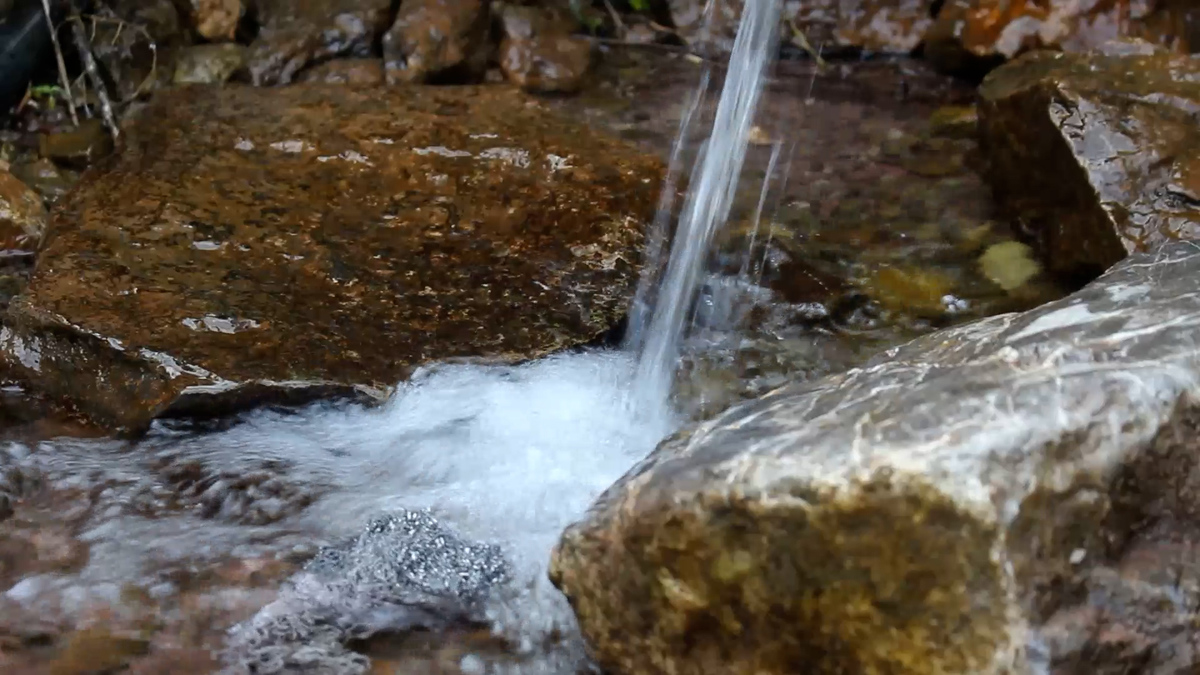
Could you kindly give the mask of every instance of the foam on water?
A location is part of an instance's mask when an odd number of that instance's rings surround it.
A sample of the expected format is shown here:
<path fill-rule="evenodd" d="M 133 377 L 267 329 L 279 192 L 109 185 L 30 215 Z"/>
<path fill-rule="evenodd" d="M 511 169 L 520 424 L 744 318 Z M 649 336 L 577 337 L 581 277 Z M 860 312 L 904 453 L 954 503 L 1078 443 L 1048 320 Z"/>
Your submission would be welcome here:
<path fill-rule="evenodd" d="M 547 580 L 545 566 L 557 537 L 594 499 L 674 429 L 676 422 L 666 405 L 631 407 L 629 394 L 634 358 L 623 351 L 595 351 L 555 356 L 518 366 L 442 365 L 420 370 L 381 408 L 314 406 L 298 413 L 255 412 L 227 430 L 211 433 L 172 433 L 160 429 L 133 448 L 108 441 L 52 441 L 34 454 L 53 481 L 113 484 L 113 505 L 131 501 L 117 494 L 155 477 L 151 466 L 168 455 L 175 464 L 193 463 L 232 476 L 268 469 L 281 480 L 319 497 L 305 508 L 269 525 L 236 525 L 184 515 L 149 518 L 110 508 L 82 534 L 93 546 L 93 557 L 80 578 L 89 584 L 130 582 L 157 564 L 217 558 L 272 540 L 334 542 L 359 536 L 349 554 L 339 557 L 340 571 L 324 565 L 320 584 L 303 574 L 253 628 L 257 636 L 240 640 L 241 647 L 279 640 L 262 637 L 284 624 L 295 633 L 294 623 L 330 623 L 295 617 L 319 610 L 361 627 L 350 615 L 381 615 L 381 607 L 408 603 L 402 587 L 391 597 L 345 579 L 404 579 L 424 589 L 432 577 L 461 578 L 472 565 L 494 568 L 491 562 L 465 560 L 464 554 L 444 557 L 458 562 L 439 571 L 423 566 L 420 579 L 394 565 L 406 555 L 434 560 L 430 542 L 464 541 L 494 546 L 505 560 L 507 587 L 491 594 L 482 612 L 497 630 L 534 653 L 550 634 L 565 633 L 569 639 L 552 654 L 537 654 L 520 672 L 568 672 L 563 661 L 578 662 L 583 655 L 568 605 Z M 384 527 L 367 541 L 361 538 L 367 524 L 393 513 L 405 518 L 426 510 L 445 531 L 429 534 L 430 524 L 400 532 Z"/>

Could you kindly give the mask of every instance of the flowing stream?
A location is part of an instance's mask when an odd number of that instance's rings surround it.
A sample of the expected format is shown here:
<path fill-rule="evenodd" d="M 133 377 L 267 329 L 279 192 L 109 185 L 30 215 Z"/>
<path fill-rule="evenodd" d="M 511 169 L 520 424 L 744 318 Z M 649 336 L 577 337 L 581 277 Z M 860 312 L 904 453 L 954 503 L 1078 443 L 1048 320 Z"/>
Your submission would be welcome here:
<path fill-rule="evenodd" d="M 231 632 L 227 662 L 231 672 L 366 672 L 364 660 L 340 646 L 348 637 L 429 622 L 403 600 L 407 597 L 436 615 L 438 589 L 464 594 L 498 580 L 504 588 L 471 609 L 514 645 L 517 656 L 506 661 L 464 661 L 464 671 L 570 674 L 586 662 L 568 605 L 546 579 L 545 564 L 562 529 L 583 513 L 593 499 L 680 424 L 668 394 L 712 237 L 728 218 L 768 69 L 777 46 L 780 0 L 748 0 L 707 139 L 696 161 L 668 256 L 667 249 L 685 137 L 702 123 L 698 111 L 713 75 L 706 71 L 683 119 L 625 347 L 564 354 L 517 366 L 440 365 L 422 369 L 379 409 L 318 404 L 298 412 L 255 411 L 223 431 L 199 433 L 162 424 L 136 446 L 117 441 L 53 440 L 34 453 L 9 448 L 13 461 L 29 463 L 58 486 L 107 485 L 81 536 L 91 547 L 90 558 L 79 575 L 29 577 L 7 592 L 13 598 L 53 598 L 62 605 L 119 595 L 123 586 L 169 564 L 194 564 L 224 556 L 310 555 L 314 544 L 333 544 L 357 537 L 352 547 L 324 560 L 335 572 L 327 577 L 311 570 L 296 577 L 279 599 Z M 164 476 L 191 484 L 207 515 L 149 516 Z M 390 548 L 395 527 L 427 545 L 419 557 L 412 549 Z M 389 513 L 409 514 L 406 518 L 362 533 L 365 524 Z M 145 582 L 150 594 L 175 593 L 169 581 Z M 411 587 L 409 596 L 390 596 L 399 573 Z"/>

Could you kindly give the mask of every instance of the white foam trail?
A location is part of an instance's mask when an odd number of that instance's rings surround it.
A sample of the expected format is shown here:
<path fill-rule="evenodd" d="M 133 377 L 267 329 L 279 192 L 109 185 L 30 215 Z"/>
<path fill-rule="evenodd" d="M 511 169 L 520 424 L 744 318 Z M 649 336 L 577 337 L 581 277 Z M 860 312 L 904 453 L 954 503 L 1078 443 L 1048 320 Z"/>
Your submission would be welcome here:
<path fill-rule="evenodd" d="M 727 220 L 748 147 L 754 115 L 766 81 L 767 69 L 777 48 L 777 30 L 780 19 L 781 0 L 748 0 L 745 4 L 710 135 L 698 161 L 689 190 L 688 198 L 675 235 L 667 267 L 644 338 L 637 371 L 638 398 L 647 402 L 665 400 L 669 395 L 687 315 L 715 232 Z"/>
<path fill-rule="evenodd" d="M 269 526 L 247 527 L 197 519 L 193 515 L 146 518 L 118 510 L 90 524 L 82 536 L 93 544 L 93 561 L 79 576 L 86 583 L 129 583 L 150 572 L 156 561 L 216 558 L 265 541 L 333 541 L 358 534 L 366 522 L 401 509 L 426 509 L 464 538 L 498 544 L 513 567 L 515 585 L 499 596 L 491 612 L 498 631 L 536 652 L 552 632 L 567 634 L 557 653 L 533 653 L 519 673 L 549 673 L 584 657 L 572 614 L 564 598 L 548 583 L 545 567 L 553 547 L 565 526 L 582 516 L 591 502 L 675 428 L 676 421 L 665 405 L 629 409 L 634 358 L 628 352 L 594 351 L 554 356 L 519 366 L 442 365 L 417 372 L 384 407 L 373 409 L 315 406 L 295 414 L 260 411 L 226 431 L 201 434 L 154 433 L 135 450 L 108 442 L 59 440 L 40 449 L 44 469 L 59 480 L 106 481 L 134 487 L 155 480 L 154 459 L 169 455 L 175 464 L 195 463 L 232 476 L 268 469 L 280 480 L 323 495 L 304 510 Z M 112 503 L 129 502 L 119 494 L 116 487 Z"/>

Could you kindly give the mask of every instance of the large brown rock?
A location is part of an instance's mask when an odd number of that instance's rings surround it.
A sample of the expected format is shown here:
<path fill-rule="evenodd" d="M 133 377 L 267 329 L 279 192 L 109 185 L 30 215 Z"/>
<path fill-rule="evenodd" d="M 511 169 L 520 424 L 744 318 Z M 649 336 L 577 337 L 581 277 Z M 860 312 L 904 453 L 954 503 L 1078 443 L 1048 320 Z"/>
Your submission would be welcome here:
<path fill-rule="evenodd" d="M 1115 39 L 1140 38 L 1184 54 L 1200 48 L 1200 7 L 1190 0 L 1114 0 L 1086 2 L 1071 0 L 946 0 L 924 38 L 926 57 L 945 72 L 959 72 L 976 70 L 1034 49 L 1088 51 Z"/>
<path fill-rule="evenodd" d="M 1039 635 L 1047 618 L 1099 588 L 1091 573 L 1131 564 L 1123 554 L 1142 522 L 1191 521 L 1200 510 L 1200 358 L 1195 335 L 1200 326 L 1200 247 L 1179 241 L 1150 254 L 1133 255 L 1078 293 L 1029 312 L 1002 315 L 937 332 L 891 350 L 848 372 L 781 388 L 670 438 L 598 499 L 590 512 L 564 534 L 551 560 L 551 578 L 566 593 L 601 665 L 625 675 L 761 674 L 1030 675 L 1073 653 L 1072 640 L 1044 644 Z M 1144 592 L 1138 615 L 1147 634 L 1157 618 L 1163 634 L 1194 623 L 1200 585 L 1176 585 L 1165 563 L 1158 578 L 1162 593 Z M 1172 592 L 1180 602 L 1161 603 Z"/>
<path fill-rule="evenodd" d="M 390 11 L 390 0 L 258 0 L 258 12 L 261 29 L 251 49 L 248 65 L 252 81 L 258 85 L 286 84 L 292 82 L 300 71 L 311 65 L 337 56 L 360 57 L 370 56 L 374 45 L 386 29 Z"/>
<path fill-rule="evenodd" d="M 1128 45 L 1115 45 L 1112 53 L 1068 54 L 1038 51 L 993 71 L 981 86 L 979 108 L 981 144 L 988 161 L 987 175 L 1000 205 L 1016 219 L 1041 252 L 1049 268 L 1056 273 L 1084 278 L 1093 276 L 1132 251 L 1144 250 L 1166 239 L 1200 236 L 1200 128 L 1195 121 L 1200 109 L 1200 59 L 1173 55 Z"/>
<path fill-rule="evenodd" d="M 123 151 L 91 174 L 57 209 L 29 290 L 12 305 L 0 342 L 2 356 L 43 391 L 65 398 L 102 423 L 137 430 L 158 413 L 240 405 L 250 401 L 335 391 L 383 392 L 420 363 L 453 357 L 528 358 L 593 339 L 611 326 L 625 310 L 636 272 L 644 222 L 654 214 L 661 162 L 552 114 L 512 89 L 483 87 L 362 89 L 298 84 L 281 89 L 187 87 L 157 95 L 129 129 Z"/>
<path fill-rule="evenodd" d="M 485 0 L 408 0 L 402 3 L 394 23 L 383 38 L 385 68 L 389 82 L 459 83 L 480 81 L 484 74 L 494 46 L 489 42 L 490 22 L 490 3 Z"/>

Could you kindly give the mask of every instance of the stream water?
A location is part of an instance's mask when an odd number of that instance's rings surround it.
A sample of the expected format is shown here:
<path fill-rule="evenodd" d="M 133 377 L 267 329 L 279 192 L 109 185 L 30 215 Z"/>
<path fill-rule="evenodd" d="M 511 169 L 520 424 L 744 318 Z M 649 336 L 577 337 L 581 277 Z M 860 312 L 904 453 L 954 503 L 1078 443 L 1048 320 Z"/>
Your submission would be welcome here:
<path fill-rule="evenodd" d="M 435 622 L 441 595 L 464 597 L 486 587 L 479 601 L 455 606 L 467 619 L 485 623 L 510 646 L 498 656 L 464 655 L 462 671 L 567 674 L 587 665 L 567 602 L 547 581 L 545 570 L 551 548 L 566 525 L 583 514 L 590 502 L 681 423 L 668 397 L 683 337 L 699 314 L 691 311 L 714 234 L 729 217 L 769 64 L 775 51 L 780 0 L 748 2 L 706 142 L 694 165 L 673 244 L 666 254 L 685 140 L 707 122 L 695 114 L 709 89 L 710 71 L 703 74 L 689 114 L 684 117 L 627 342 L 622 349 L 581 351 L 514 366 L 436 365 L 417 372 L 382 408 L 318 405 L 299 411 L 250 412 L 215 432 L 160 423 L 138 443 L 53 438 L 32 449 L 11 445 L 3 462 L 39 476 L 57 489 L 88 491 L 97 497 L 81 517 L 78 537 L 90 547 L 87 562 L 77 574 L 27 576 L 4 595 L 50 614 L 74 611 L 90 603 L 117 602 L 132 584 L 160 599 L 180 592 L 179 583 L 156 575 L 156 570 L 182 565 L 199 566 L 233 556 L 244 559 L 307 558 L 320 546 L 353 540 L 351 547 L 318 559 L 334 567 L 325 575 L 311 565 L 292 579 L 278 599 L 230 631 L 225 660 L 229 672 L 366 672 L 366 660 L 343 646 L 350 639 Z M 401 517 L 364 534 L 364 525 L 390 513 Z"/>

